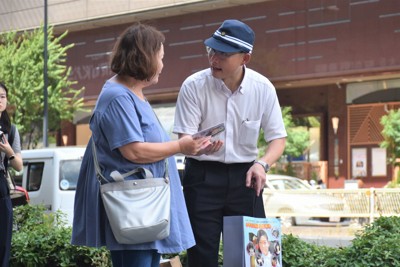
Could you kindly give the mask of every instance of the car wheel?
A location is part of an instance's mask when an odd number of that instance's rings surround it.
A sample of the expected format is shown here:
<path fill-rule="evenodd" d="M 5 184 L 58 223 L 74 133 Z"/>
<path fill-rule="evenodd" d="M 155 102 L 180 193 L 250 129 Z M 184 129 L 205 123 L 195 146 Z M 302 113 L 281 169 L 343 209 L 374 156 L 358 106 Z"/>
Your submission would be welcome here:
<path fill-rule="evenodd" d="M 296 226 L 296 222 L 295 217 L 291 216 L 280 216 L 282 226 L 290 227 L 291 226 Z M 278 211 L 281 213 L 293 213 L 293 211 L 292 210 L 288 208 L 285 208 Z"/>

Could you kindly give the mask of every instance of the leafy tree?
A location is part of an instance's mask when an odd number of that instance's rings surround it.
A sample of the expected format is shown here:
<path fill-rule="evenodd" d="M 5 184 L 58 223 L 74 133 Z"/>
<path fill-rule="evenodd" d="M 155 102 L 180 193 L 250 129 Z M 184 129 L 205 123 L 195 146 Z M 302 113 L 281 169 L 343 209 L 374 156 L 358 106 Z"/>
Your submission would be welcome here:
<path fill-rule="evenodd" d="M 308 149 L 310 145 L 310 135 L 306 129 L 298 127 L 294 124 L 293 119 L 291 112 L 292 112 L 292 107 L 282 107 L 282 115 L 286 130 L 288 135 L 286 139 L 286 145 L 285 150 L 282 155 L 288 158 L 288 159 L 298 157 L 302 155 Z M 264 139 L 264 134 L 262 129 L 258 139 L 258 146 L 260 149 L 260 153 L 263 154 L 266 146 L 267 145 Z"/>
<path fill-rule="evenodd" d="M 285 127 L 288 135 L 286 141 L 286 146 L 282 156 L 288 160 L 290 164 L 292 158 L 298 157 L 304 154 L 305 151 L 309 148 L 310 144 L 309 138 L 310 138 L 309 134 L 307 130 L 301 127 L 296 127 L 291 114 L 292 108 L 290 107 L 282 107 L 282 114 Z M 258 146 L 261 154 L 263 154 L 266 146 L 267 145 L 264 139 L 263 135 L 265 134 L 261 130 L 258 141 Z"/>
<path fill-rule="evenodd" d="M 0 39 L 0 78 L 6 85 L 9 90 L 8 100 L 11 119 L 13 123 L 17 124 L 21 135 L 22 143 L 28 148 L 36 147 L 42 136 L 44 103 L 44 95 L 43 91 L 44 85 L 44 58 L 43 54 L 44 48 L 44 36 L 43 27 L 31 31 L 27 31 L 20 33 L 13 31 L 1 34 Z M 63 47 L 60 42 L 67 34 L 67 31 L 56 38 L 53 34 L 53 29 L 51 26 L 48 31 L 48 127 L 50 132 L 54 132 L 60 129 L 61 125 L 61 121 L 71 121 L 75 112 L 82 109 L 83 105 L 83 98 L 80 96 L 85 88 L 77 89 L 73 87 L 77 82 L 69 79 L 71 71 L 70 67 L 65 66 L 66 56 L 66 51 L 74 45 L 72 44 Z"/>
<path fill-rule="evenodd" d="M 380 145 L 381 147 L 386 149 L 388 154 L 388 164 L 392 165 L 393 171 L 396 166 L 400 166 L 400 162 L 397 162 L 396 159 L 400 158 L 400 109 L 396 110 L 390 110 L 387 115 L 385 115 L 381 118 L 380 122 L 383 127 L 382 133 L 384 140 Z M 394 177 L 393 181 L 398 184 L 400 183 L 399 178 Z"/>

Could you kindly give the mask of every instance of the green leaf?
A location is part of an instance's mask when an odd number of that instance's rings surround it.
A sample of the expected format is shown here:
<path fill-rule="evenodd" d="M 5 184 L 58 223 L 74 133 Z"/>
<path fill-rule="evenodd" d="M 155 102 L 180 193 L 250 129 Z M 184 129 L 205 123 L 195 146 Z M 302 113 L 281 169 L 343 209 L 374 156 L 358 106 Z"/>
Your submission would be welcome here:
<path fill-rule="evenodd" d="M 43 26 L 32 31 L 27 31 L 20 33 L 13 31 L 1 34 L 0 37 L 0 76 L 2 80 L 6 85 L 9 91 L 8 98 L 8 109 L 12 122 L 18 126 L 24 148 L 33 148 L 40 140 L 43 135 L 44 97 L 44 37 Z M 72 121 L 75 112 L 84 110 L 83 105 L 84 104 L 82 96 L 84 88 L 79 88 L 76 81 L 70 79 L 71 68 L 65 65 L 68 49 L 72 48 L 74 44 L 64 45 L 60 43 L 67 34 L 67 31 L 58 36 L 54 36 L 52 27 L 48 27 L 48 127 L 50 133 L 54 133 L 61 128 L 62 121 Z"/>

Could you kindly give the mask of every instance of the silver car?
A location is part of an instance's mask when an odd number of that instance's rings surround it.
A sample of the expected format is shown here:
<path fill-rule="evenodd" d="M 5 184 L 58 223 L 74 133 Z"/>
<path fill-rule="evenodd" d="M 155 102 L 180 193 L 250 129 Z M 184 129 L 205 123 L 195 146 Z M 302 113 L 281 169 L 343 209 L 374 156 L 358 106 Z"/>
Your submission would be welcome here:
<path fill-rule="evenodd" d="M 265 211 L 267 216 L 281 217 L 283 225 L 308 225 L 325 226 L 350 225 L 350 219 L 343 217 L 343 213 L 347 213 L 348 208 L 344 201 L 340 198 L 321 193 L 322 191 L 311 187 L 307 182 L 297 178 L 283 175 L 267 174 L 267 180 L 263 195 Z"/>

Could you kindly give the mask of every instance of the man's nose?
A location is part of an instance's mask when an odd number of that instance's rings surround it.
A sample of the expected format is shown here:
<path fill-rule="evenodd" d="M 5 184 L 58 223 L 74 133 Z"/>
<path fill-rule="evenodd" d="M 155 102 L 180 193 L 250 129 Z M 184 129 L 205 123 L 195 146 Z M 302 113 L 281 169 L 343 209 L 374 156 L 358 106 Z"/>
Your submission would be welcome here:
<path fill-rule="evenodd" d="M 212 62 L 218 61 L 219 59 L 218 55 L 215 53 L 209 56 L 209 61 Z"/>

